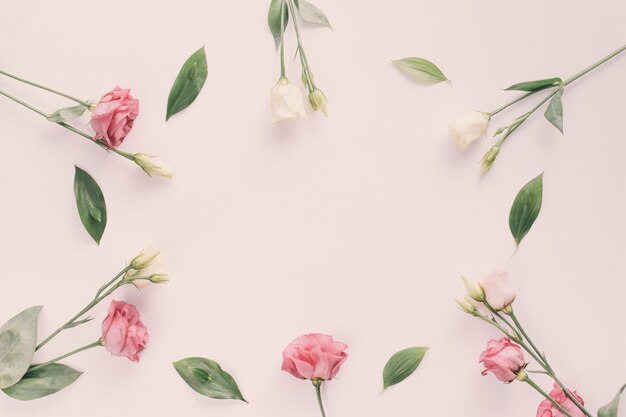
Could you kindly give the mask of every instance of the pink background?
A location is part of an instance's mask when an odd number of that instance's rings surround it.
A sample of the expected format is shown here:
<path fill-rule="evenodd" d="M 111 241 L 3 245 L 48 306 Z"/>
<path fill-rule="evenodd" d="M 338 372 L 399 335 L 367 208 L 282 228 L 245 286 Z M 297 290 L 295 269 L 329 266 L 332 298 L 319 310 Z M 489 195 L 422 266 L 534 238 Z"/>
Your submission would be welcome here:
<path fill-rule="evenodd" d="M 477 357 L 495 331 L 458 312 L 451 299 L 464 294 L 459 275 L 475 277 L 498 267 L 511 268 L 519 294 L 515 309 L 562 377 L 584 397 L 592 411 L 609 401 L 626 379 L 624 348 L 626 221 L 624 110 L 626 55 L 569 87 L 564 95 L 565 138 L 537 114 L 510 139 L 488 177 L 478 178 L 478 161 L 491 142 L 490 138 L 462 154 L 447 139 L 446 124 L 465 109 L 491 110 L 517 95 L 499 90 L 517 81 L 572 74 L 624 44 L 626 2 L 602 0 L 583 6 L 564 0 L 441 2 L 350 0 L 314 0 L 326 13 L 336 30 L 306 27 L 302 34 L 317 82 L 330 99 L 330 118 L 316 114 L 295 123 L 270 125 L 269 91 L 278 78 L 278 62 L 266 23 L 267 1 L 109 1 L 102 3 L 75 1 L 11 1 L 3 3 L 0 68 L 92 100 L 119 83 L 141 100 L 141 115 L 121 150 L 158 154 L 177 171 L 173 182 L 146 177 L 134 166 L 0 98 L 0 132 L 4 145 L 0 174 L 2 197 L 0 322 L 31 305 L 45 304 L 39 331 L 46 334 L 75 312 L 144 245 L 161 249 L 172 283 L 140 293 L 128 287 L 116 296 L 138 304 L 152 339 L 139 366 L 96 349 L 64 362 L 87 372 L 63 393 L 25 404 L 0 395 L 2 416 L 64 416 L 159 415 L 245 417 L 318 417 L 313 387 L 280 371 L 281 349 L 292 339 L 308 331 L 327 332 L 350 345 L 350 356 L 336 380 L 325 387 L 328 416 L 534 416 L 540 397 L 518 382 L 505 387 L 491 377 L 481 377 Z M 206 399 L 187 388 L 170 365 L 173 360 L 199 355 L 218 360 L 236 379 L 250 404 Z M 79 222 L 72 189 L 74 163 L 89 171 L 101 185 L 107 200 L 109 223 L 100 247 L 94 244 Z M 202 95 L 189 109 L 164 123 L 167 93 L 185 58 L 205 44 L 210 72 Z M 543 212 L 516 255 L 507 224 L 509 207 L 519 187 L 544 170 L 546 176 Z M 382 394 L 381 369 L 391 353 L 414 344 L 432 347 L 421 367 L 410 379 Z M 401 74 L 389 59 L 418 55 L 436 62 L 454 83 L 424 88 Z M 106 306 L 94 310 L 98 321 L 57 338 L 41 361 L 96 339 Z M 0 86 L 51 112 L 67 103 L 1 77 Z M 524 104 L 496 119 L 492 128 L 506 124 L 527 109 Z M 300 70 L 289 61 L 288 76 L 297 82 Z"/>

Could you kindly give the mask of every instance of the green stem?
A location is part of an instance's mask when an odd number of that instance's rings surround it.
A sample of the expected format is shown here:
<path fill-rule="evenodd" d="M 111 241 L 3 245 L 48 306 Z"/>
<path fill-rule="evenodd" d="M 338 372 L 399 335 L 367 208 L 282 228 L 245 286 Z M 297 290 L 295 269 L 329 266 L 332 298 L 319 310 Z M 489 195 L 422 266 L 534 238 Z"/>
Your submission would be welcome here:
<path fill-rule="evenodd" d="M 28 371 L 30 372 L 43 367 L 50 364 L 55 363 L 61 360 L 73 355 L 92 348 L 103 345 L 100 339 L 93 343 L 87 345 L 75 350 L 44 363 L 35 365 L 30 367 Z"/>
<path fill-rule="evenodd" d="M 532 380 L 528 377 L 527 377 L 523 380 L 526 382 L 554 405 L 564 414 L 568 417 L 572 417 L 572 416 L 562 405 L 557 402 L 551 397 L 540 387 Z"/>
<path fill-rule="evenodd" d="M 299 54 L 305 77 L 303 77 L 306 81 L 306 86 L 309 92 L 313 92 L 316 88 L 305 52 L 303 46 L 301 38 L 298 20 L 295 11 L 295 6 L 293 0 L 289 0 L 289 10 L 291 14 L 297 40 Z"/>
<path fill-rule="evenodd" d="M 10 99 L 27 108 L 35 112 L 44 117 L 49 117 L 49 115 L 41 111 L 21 100 L 1 90 L 0 89 L 0 94 Z"/>
<path fill-rule="evenodd" d="M 315 386 L 317 399 L 322 416 L 322 417 L 326 417 L 321 394 L 321 386 L 323 382 L 323 380 L 316 379 L 318 380 L 313 380 L 313 385 Z"/>
<path fill-rule="evenodd" d="M 281 23 L 281 28 L 280 49 L 281 71 L 281 78 L 285 78 L 286 73 L 285 69 L 284 46 L 284 29 L 285 31 L 284 24 L 286 4 L 285 2 L 282 2 L 281 7 L 281 13 L 280 17 Z"/>
<path fill-rule="evenodd" d="M 47 91 L 52 93 L 63 97 L 76 102 L 89 108 L 89 103 L 86 102 L 69 95 L 47 87 L 33 82 L 29 81 L 17 76 L 4 71 L 0 70 L 0 74 L 7 76 L 16 80 L 30 85 Z"/>
<path fill-rule="evenodd" d="M 106 288 L 113 284 L 113 282 L 121 277 L 124 273 L 131 268 L 127 267 L 121 272 L 111 281 L 103 286 L 98 292 L 98 293 L 90 303 L 85 306 L 82 310 L 61 326 L 46 338 L 36 347 L 36 351 L 40 349 L 61 332 L 66 329 L 83 316 L 104 299 L 110 295 L 121 286 L 127 283 L 123 280 L 120 281 L 103 294 L 102 293 Z"/>
<path fill-rule="evenodd" d="M 514 323 L 535 353 L 543 359 L 543 365 L 540 361 L 540 365 L 545 369 L 547 374 L 560 386 L 563 391 L 586 416 L 590 417 L 594 416 L 588 411 L 559 379 L 545 357 L 533 342 L 525 331 L 515 314 L 512 310 L 510 316 Z M 531 353 L 527 346 L 524 348 L 530 353 Z"/>

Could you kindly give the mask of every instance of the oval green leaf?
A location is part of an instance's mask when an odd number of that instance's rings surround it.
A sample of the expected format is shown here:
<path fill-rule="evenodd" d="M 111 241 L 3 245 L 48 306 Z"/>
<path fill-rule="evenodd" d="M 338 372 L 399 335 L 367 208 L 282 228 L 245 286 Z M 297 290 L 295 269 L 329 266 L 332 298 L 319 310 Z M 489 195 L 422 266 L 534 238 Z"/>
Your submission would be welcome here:
<path fill-rule="evenodd" d="M 78 106 L 63 108 L 56 111 L 47 117 L 49 121 L 57 123 L 66 122 L 70 122 L 78 118 L 84 114 L 87 109 L 86 105 L 78 105 Z"/>
<path fill-rule="evenodd" d="M 289 20 L 289 15 L 287 7 L 285 0 L 271 0 L 271 1 L 268 13 L 268 24 L 274 40 L 277 49 L 280 45 L 282 33 L 281 32 L 281 14 L 283 14 L 283 25 L 282 23 L 283 32 L 287 28 Z M 281 11 L 284 6 L 285 10 Z"/>
<path fill-rule="evenodd" d="M 230 374 L 223 370 L 217 362 L 205 358 L 195 357 L 184 359 L 174 363 L 174 367 L 183 380 L 195 391 L 205 396 L 215 399 L 233 399 L 247 402 L 243 397 L 236 382 Z"/>
<path fill-rule="evenodd" d="M 563 107 L 561 98 L 563 90 L 559 89 L 550 101 L 548 106 L 544 114 L 545 118 L 563 134 Z"/>
<path fill-rule="evenodd" d="M 529 231 L 541 211 L 542 201 L 543 183 L 542 181 L 543 173 L 526 184 L 522 188 L 518 193 L 511 208 L 509 216 L 509 227 L 517 245 L 519 244 Z"/>
<path fill-rule="evenodd" d="M 18 400 L 27 401 L 44 397 L 55 393 L 65 388 L 77 380 L 82 374 L 82 372 L 77 371 L 68 366 L 56 363 L 52 363 L 41 367 L 32 371 L 28 371 L 19 382 L 7 388 L 3 389 L 4 393 L 13 398 Z"/>
<path fill-rule="evenodd" d="M 170 91 L 167 107 L 166 122 L 170 117 L 186 108 L 195 101 L 204 86 L 208 73 L 208 68 L 205 49 L 202 47 L 190 56 L 183 65 Z"/>
<path fill-rule="evenodd" d="M 9 320 L 0 330 L 0 389 L 5 389 L 17 383 L 26 373 L 31 363 L 36 348 L 37 330 L 37 320 L 42 307 L 40 306 L 34 306 L 24 311 Z"/>
<path fill-rule="evenodd" d="M 561 78 L 555 77 L 546 79 L 523 82 L 512 85 L 504 90 L 510 91 L 513 90 L 521 91 L 525 91 L 529 92 L 536 91 L 562 84 L 563 82 Z"/>
<path fill-rule="evenodd" d="M 429 348 L 425 347 L 412 347 L 400 351 L 394 354 L 388 361 L 383 370 L 383 377 L 384 389 L 397 384 L 401 382 L 411 375 L 419 366 L 425 354 Z"/>
<path fill-rule="evenodd" d="M 412 57 L 413 58 L 406 58 L 397 60 L 393 60 L 393 62 L 399 69 L 410 77 L 418 81 L 429 84 L 434 84 L 449 80 L 435 64 L 425 59 Z"/>
<path fill-rule="evenodd" d="M 85 171 L 75 166 L 74 192 L 78 210 L 81 221 L 87 231 L 94 240 L 99 244 L 106 227 L 107 219 L 106 205 L 103 194 L 100 188 L 93 178 Z"/>
<path fill-rule="evenodd" d="M 311 23 L 321 25 L 333 29 L 328 19 L 322 11 L 316 6 L 304 0 L 300 0 L 298 5 L 298 9 L 300 17 L 305 21 Z"/>
<path fill-rule="evenodd" d="M 618 410 L 620 397 L 623 392 L 626 388 L 626 384 L 624 384 L 617 393 L 617 394 L 611 402 L 605 405 L 598 410 L 598 417 L 618 417 Z"/>

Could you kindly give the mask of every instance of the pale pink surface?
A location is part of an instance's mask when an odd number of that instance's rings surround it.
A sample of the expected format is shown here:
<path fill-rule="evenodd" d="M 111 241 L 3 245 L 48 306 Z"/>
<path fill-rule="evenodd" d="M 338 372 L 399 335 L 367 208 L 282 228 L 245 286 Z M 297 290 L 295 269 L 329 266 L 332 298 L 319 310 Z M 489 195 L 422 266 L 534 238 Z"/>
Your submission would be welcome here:
<path fill-rule="evenodd" d="M 141 352 L 145 349 L 149 339 L 147 328 L 140 320 L 140 314 L 136 307 L 123 301 L 117 301 L 113 300 L 109 308 L 108 314 L 102 325 L 102 336 L 105 342 L 105 346 L 108 351 L 114 355 L 119 356 L 125 356 L 132 361 L 139 361 Z"/>
<path fill-rule="evenodd" d="M 283 370 L 300 379 L 309 379 L 318 378 L 324 380 L 329 380 L 335 377 L 341 366 L 348 356 L 345 352 L 348 346 L 346 344 L 333 340 L 332 336 L 315 333 L 311 333 L 300 337 L 291 342 L 283 351 L 283 359 L 282 370 Z"/>
<path fill-rule="evenodd" d="M 549 394 L 550 396 L 574 417 L 584 417 L 585 415 L 565 393 L 556 382 L 554 383 L 553 388 Z M 541 402 L 537 411 L 537 417 L 566 417 L 553 403 L 546 399 Z M 584 405 L 584 400 L 578 395 L 576 391 L 570 391 L 571 394 L 579 401 L 581 405 Z"/>
<path fill-rule="evenodd" d="M 117 86 L 113 90 L 104 95 L 94 109 L 92 113 L 91 125 L 96 133 L 94 137 L 95 140 L 101 139 L 105 140 L 109 147 L 115 148 L 121 145 L 127 135 L 131 130 L 139 111 L 139 100 L 133 98 L 130 94 L 130 89 L 122 89 Z"/>
<path fill-rule="evenodd" d="M 491 340 L 488 344 L 487 349 L 483 351 L 478 361 L 486 367 L 481 373 L 485 375 L 489 372 L 493 373 L 498 380 L 508 383 L 516 379 L 517 373 L 520 369 L 524 368 L 526 364 L 521 347 L 511 342 L 511 339 L 505 337 L 500 340 Z"/>
<path fill-rule="evenodd" d="M 496 270 L 484 279 L 479 282 L 479 284 L 485 293 L 486 298 L 489 304 L 496 310 L 500 310 L 512 304 L 516 297 L 516 290 L 511 286 L 508 272 L 503 270 Z"/>

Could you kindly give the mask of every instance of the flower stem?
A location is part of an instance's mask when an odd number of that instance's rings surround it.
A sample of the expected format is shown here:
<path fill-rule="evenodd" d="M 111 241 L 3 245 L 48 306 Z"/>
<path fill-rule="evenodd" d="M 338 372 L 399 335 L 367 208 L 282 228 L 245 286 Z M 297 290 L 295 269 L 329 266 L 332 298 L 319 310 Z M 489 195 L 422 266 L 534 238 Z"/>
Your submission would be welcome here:
<path fill-rule="evenodd" d="M 315 379 L 312 382 L 315 387 L 316 391 L 316 394 L 319 406 L 322 416 L 322 417 L 326 417 L 321 394 L 321 386 L 323 382 L 324 381 L 319 379 Z"/>
<path fill-rule="evenodd" d="M 281 78 L 285 78 L 286 71 L 285 70 L 284 46 L 284 33 L 285 29 L 284 26 L 285 20 L 284 22 L 286 9 L 287 6 L 284 0 L 281 4 L 281 12 L 280 16 L 281 24 L 281 28 L 280 49 L 281 71 Z"/>
<path fill-rule="evenodd" d="M 553 404 L 564 414 L 568 417 L 572 417 L 571 413 L 568 412 L 562 405 L 557 402 L 551 397 L 540 387 L 531 379 L 527 377 L 522 381 L 526 382 L 543 396 L 547 399 Z"/>
<path fill-rule="evenodd" d="M 0 70 L 0 74 L 7 76 L 16 80 L 30 85 L 47 91 L 52 93 L 63 97 L 85 106 L 89 108 L 89 103 L 86 102 L 69 95 L 50 88 L 33 82 L 29 81 L 17 76 L 4 71 Z"/>
<path fill-rule="evenodd" d="M 518 329 L 535 353 L 543 359 L 543 363 L 540 362 L 540 365 L 545 369 L 547 374 L 560 386 L 563 391 L 574 403 L 582 412 L 589 417 L 594 417 L 578 400 L 570 391 L 560 380 L 557 376 L 545 357 L 540 351 L 530 338 L 523 328 L 521 324 L 516 316 L 513 311 L 509 314 L 511 318 Z M 524 348 L 530 353 L 531 353 L 527 347 Z"/>
<path fill-rule="evenodd" d="M 61 326 L 46 338 L 36 347 L 36 351 L 40 349 L 62 331 L 68 328 L 104 299 L 110 295 L 121 286 L 126 284 L 123 280 L 112 286 L 108 291 L 104 292 L 105 289 L 109 287 L 118 279 L 130 269 L 130 266 L 127 266 L 109 282 L 102 286 L 92 301 L 88 304 L 77 314 Z"/>
<path fill-rule="evenodd" d="M 306 83 L 306 86 L 309 92 L 313 92 L 316 88 L 306 55 L 303 46 L 300 33 L 299 25 L 295 11 L 295 6 L 293 0 L 289 0 L 289 8 L 292 18 L 297 40 L 298 51 L 303 69 L 304 77 L 303 77 Z"/>
<path fill-rule="evenodd" d="M 49 361 L 42 364 L 38 364 L 30 367 L 29 372 L 43 367 L 50 364 L 55 363 L 61 360 L 73 355 L 92 348 L 103 345 L 103 341 L 100 339 L 95 342 L 82 347 Z"/>

